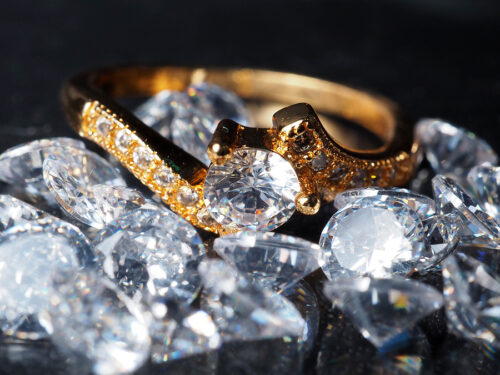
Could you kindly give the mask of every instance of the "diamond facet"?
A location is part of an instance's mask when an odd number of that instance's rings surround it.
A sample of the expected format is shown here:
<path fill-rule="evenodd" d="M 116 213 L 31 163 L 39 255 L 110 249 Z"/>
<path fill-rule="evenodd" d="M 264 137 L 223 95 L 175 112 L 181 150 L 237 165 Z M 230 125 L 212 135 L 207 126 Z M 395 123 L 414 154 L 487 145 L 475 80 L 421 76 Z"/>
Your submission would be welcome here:
<path fill-rule="evenodd" d="M 497 221 L 500 222 L 500 167 L 478 166 L 471 169 L 467 177 L 469 185 L 477 198 L 479 203 L 484 210 Z"/>
<path fill-rule="evenodd" d="M 65 269 L 75 272 L 83 266 L 91 265 L 94 259 L 90 244 L 83 234 L 76 227 L 50 216 L 35 221 L 21 220 L 0 234 L 0 322 L 2 331 L 8 335 L 12 335 L 25 339 L 37 339 L 45 336 L 45 332 L 38 322 L 38 314 L 50 300 L 51 296 L 50 282 L 53 275 Z"/>
<path fill-rule="evenodd" d="M 485 163 L 496 164 L 498 160 L 497 156 L 490 146 L 483 140 L 478 138 L 473 134 L 462 128 L 456 127 L 446 122 L 435 119 L 425 119 L 418 122 L 416 129 L 416 138 L 423 146 L 427 159 L 436 173 L 443 174 L 449 174 L 458 178 L 464 178 L 472 167 Z"/>
<path fill-rule="evenodd" d="M 499 225 L 496 221 L 480 208 L 479 204 L 471 197 L 451 179 L 439 175 L 433 178 L 433 186 L 435 198 L 440 214 L 444 216 L 449 214 L 456 215 L 459 220 L 461 242 L 468 244 L 474 244 L 478 246 L 482 246 L 500 248 L 500 229 Z"/>
<path fill-rule="evenodd" d="M 153 297 L 158 297 L 188 303 L 193 300 L 200 287 L 200 283 L 197 267 L 205 253 L 204 247 L 201 239 L 194 228 L 180 217 L 165 209 L 151 205 L 147 205 L 136 210 L 129 212 L 107 226 L 97 240 L 96 250 L 102 259 L 102 266 L 106 275 L 117 283 L 130 296 L 146 296 L 145 301 Z"/>
<path fill-rule="evenodd" d="M 118 131 L 115 137 L 115 146 L 121 153 L 126 154 L 127 154 L 132 144 L 132 136 L 128 133 L 129 132 L 125 129 Z"/>
<path fill-rule="evenodd" d="M 33 221 L 46 216 L 46 213 L 20 200 L 8 195 L 0 195 L 0 233 L 14 226 L 22 223 L 25 221 Z"/>
<path fill-rule="evenodd" d="M 325 293 L 342 312 L 346 315 L 359 330 L 364 337 L 378 347 L 383 346 L 387 341 L 409 329 L 418 321 L 441 307 L 443 303 L 441 294 L 432 287 L 422 283 L 396 277 L 391 279 L 381 279 L 365 278 L 337 280 L 329 283 L 325 286 Z"/>
<path fill-rule="evenodd" d="M 452 329 L 459 334 L 471 339 L 485 341 L 494 346 L 500 347 L 500 275 L 499 271 L 500 257 L 498 250 L 479 248 L 462 248 L 443 262 L 444 294 L 447 308 L 446 313 Z"/>
<path fill-rule="evenodd" d="M 317 244 L 295 237 L 269 232 L 240 232 L 217 238 L 214 243 L 214 249 L 224 260 L 247 276 L 254 282 L 279 291 L 290 287 L 304 277 L 316 270 L 324 264 L 324 254 Z"/>
<path fill-rule="evenodd" d="M 425 234 L 423 225 L 419 215 L 408 206 L 404 201 L 394 198 L 382 200 L 375 196 L 360 199 L 346 206 L 333 215 L 323 231 L 320 241 L 320 245 L 326 252 L 327 262 L 323 269 L 329 278 L 334 278 L 333 274 L 339 266 L 359 274 L 367 274 L 379 277 L 385 277 L 395 274 L 406 275 L 414 269 L 425 246 Z"/>
<path fill-rule="evenodd" d="M 123 374 L 128 374 L 139 368 L 149 357 L 150 344 L 149 327 L 150 319 L 141 311 L 141 307 L 130 299 L 109 280 L 91 272 L 74 273 L 70 272 L 62 272 L 56 276 L 52 286 L 54 291 L 49 305 L 43 315 L 43 324 L 51 335 L 51 340 L 64 352 L 77 355 L 88 359 L 92 364 L 93 372 L 98 375 Z"/>
<path fill-rule="evenodd" d="M 223 165 L 210 165 L 204 187 L 204 201 L 209 211 L 216 221 L 223 225 L 232 229 L 263 230 L 271 230 L 278 227 L 289 219 L 295 210 L 295 198 L 300 190 L 300 185 L 294 170 L 288 162 L 278 154 L 264 150 L 248 148 L 234 150 L 231 160 Z"/>
<path fill-rule="evenodd" d="M 200 264 L 199 268 L 206 294 L 201 306 L 212 316 L 218 327 L 224 341 L 240 340 L 244 341 L 267 338 L 276 338 L 287 336 L 301 338 L 304 333 L 304 320 L 290 301 L 266 288 L 253 284 L 234 269 L 219 260 L 205 260 Z"/>

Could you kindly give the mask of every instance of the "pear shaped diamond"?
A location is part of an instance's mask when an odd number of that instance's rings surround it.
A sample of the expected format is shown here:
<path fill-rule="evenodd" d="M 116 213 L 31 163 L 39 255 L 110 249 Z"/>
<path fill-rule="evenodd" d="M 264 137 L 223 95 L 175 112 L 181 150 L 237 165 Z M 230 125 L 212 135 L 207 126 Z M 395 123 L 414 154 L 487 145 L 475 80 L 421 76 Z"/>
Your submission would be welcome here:
<path fill-rule="evenodd" d="M 481 248 L 462 248 L 443 262 L 444 294 L 447 308 L 446 312 L 452 329 L 459 334 L 474 340 L 484 341 L 494 346 L 500 347 L 500 255 L 498 250 Z"/>
<path fill-rule="evenodd" d="M 451 179 L 439 175 L 433 178 L 433 186 L 435 198 L 440 214 L 444 216 L 450 214 L 455 215 L 459 220 L 461 242 L 468 244 L 474 244 L 478 246 L 482 246 L 500 248 L 500 226 L 496 221 L 480 208 L 479 204 Z"/>
<path fill-rule="evenodd" d="M 458 178 L 465 178 L 470 169 L 475 166 L 485 163 L 496 164 L 498 160 L 497 156 L 490 146 L 483 140 L 478 138 L 472 133 L 443 121 L 435 119 L 425 119 L 418 122 L 416 129 L 416 137 L 422 146 L 429 162 L 436 173 L 441 174 L 449 174 Z"/>
<path fill-rule="evenodd" d="M 471 169 L 467 177 L 469 185 L 477 198 L 479 203 L 484 210 L 498 222 L 500 222 L 500 167 L 482 166 L 478 166 Z"/>
<path fill-rule="evenodd" d="M 92 272 L 87 271 L 79 273 L 69 272 L 62 272 L 55 276 L 52 284 L 53 294 L 49 304 L 43 315 L 43 324 L 51 335 L 51 339 L 61 351 L 88 359 L 95 374 L 99 375 L 120 374 L 128 374 L 139 368 L 149 357 L 150 345 L 149 327 L 150 318 L 141 310 L 141 306 L 130 299 L 113 284 L 109 279 L 103 278 Z"/>
<path fill-rule="evenodd" d="M 279 291 L 288 288 L 324 264 L 324 254 L 318 245 L 302 239 L 272 232 L 240 232 L 217 238 L 214 243 L 214 249 L 223 259 L 248 277 L 255 283 L 260 283 L 266 287 Z"/>
<path fill-rule="evenodd" d="M 153 205 L 146 205 L 138 209 L 129 212 L 107 226 L 96 241 L 96 249 L 101 260 L 103 269 L 106 275 L 117 283 L 128 295 L 139 297 L 145 296 L 145 302 L 151 297 L 160 297 L 185 303 L 192 302 L 200 287 L 200 281 L 197 269 L 198 265 L 205 253 L 204 245 L 196 230 L 188 223 L 180 217 L 166 209 Z"/>
<path fill-rule="evenodd" d="M 267 338 L 276 338 L 287 336 L 302 338 L 304 334 L 305 323 L 301 315 L 290 301 L 268 289 L 252 283 L 238 272 L 220 260 L 205 260 L 200 264 L 199 268 L 206 294 L 201 306 L 212 316 L 218 327 L 224 341 L 243 340 L 253 340 Z"/>
<path fill-rule="evenodd" d="M 441 294 L 434 288 L 422 283 L 396 277 L 391 279 L 360 278 L 356 279 L 338 279 L 325 285 L 325 294 L 333 301 L 333 305 L 338 307 L 353 323 L 364 337 L 376 346 L 381 347 L 389 340 L 410 328 L 421 319 L 443 306 L 443 300 Z"/>

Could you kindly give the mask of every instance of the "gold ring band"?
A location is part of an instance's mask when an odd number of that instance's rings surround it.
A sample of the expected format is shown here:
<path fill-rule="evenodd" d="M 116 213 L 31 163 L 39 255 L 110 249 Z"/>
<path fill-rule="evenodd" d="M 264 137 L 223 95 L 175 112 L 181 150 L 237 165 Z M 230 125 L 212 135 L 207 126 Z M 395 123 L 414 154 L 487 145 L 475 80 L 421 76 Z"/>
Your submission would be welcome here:
<path fill-rule="evenodd" d="M 388 100 L 332 82 L 295 74 L 249 69 L 225 69 L 170 67 L 124 67 L 89 71 L 79 74 L 70 79 L 63 89 L 62 98 L 64 109 L 70 123 L 80 135 L 95 142 L 114 156 L 142 182 L 162 198 L 169 207 L 197 227 L 216 233 L 224 233 L 225 229 L 209 218 L 203 200 L 203 184 L 207 171 L 205 165 L 157 133 L 116 102 L 114 98 L 137 95 L 152 95 L 164 90 L 183 90 L 190 84 L 204 81 L 216 84 L 234 92 L 245 100 L 256 104 L 257 118 L 262 117 L 267 107 L 286 107 L 273 114 L 273 128 L 247 128 L 226 119 L 220 122 L 209 146 L 209 155 L 213 163 L 222 163 L 235 147 L 249 147 L 266 148 L 283 156 L 291 163 L 299 177 L 301 192 L 297 198 L 297 209 L 304 214 L 314 214 L 319 208 L 320 199 L 330 201 L 336 193 L 352 187 L 371 186 L 398 186 L 408 182 L 414 171 L 416 148 L 414 144 L 412 124 L 404 120 L 396 106 Z M 336 116 L 356 123 L 373 133 L 384 142 L 382 146 L 369 150 L 357 149 L 343 145 L 333 139 L 323 124 L 319 116 Z M 179 195 L 187 192 L 197 195 L 199 199 L 188 207 L 179 201 Z M 327 165 L 320 170 L 311 168 L 310 161 L 322 152 Z M 163 182 L 160 175 L 162 169 L 177 176 L 174 182 Z M 117 137 L 127 140 L 126 147 L 117 147 Z M 97 127 L 104 122 L 107 126 L 105 133 Z M 293 146 L 298 142 L 306 145 L 301 150 Z M 314 108 L 304 103 L 312 103 Z"/>

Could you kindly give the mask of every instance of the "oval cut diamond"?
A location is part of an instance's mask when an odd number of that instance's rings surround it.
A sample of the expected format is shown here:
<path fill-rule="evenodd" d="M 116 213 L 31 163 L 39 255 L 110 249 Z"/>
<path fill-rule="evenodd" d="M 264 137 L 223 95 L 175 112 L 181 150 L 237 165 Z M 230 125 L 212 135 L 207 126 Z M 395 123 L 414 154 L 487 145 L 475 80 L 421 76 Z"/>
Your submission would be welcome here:
<path fill-rule="evenodd" d="M 295 211 L 295 197 L 300 191 L 300 185 L 296 174 L 291 165 L 286 160 L 276 153 L 264 150 L 251 148 L 242 148 L 234 151 L 231 159 L 223 165 L 211 165 L 208 171 L 204 187 L 204 201 L 210 213 L 215 220 L 226 227 L 237 230 L 273 230 L 287 221 Z"/>
<path fill-rule="evenodd" d="M 335 278 L 335 273 L 340 266 L 357 274 L 366 274 L 378 277 L 386 277 L 394 274 L 407 275 L 415 268 L 422 252 L 425 248 L 425 231 L 421 220 L 418 214 L 402 201 L 396 198 L 381 200 L 376 197 L 359 199 L 339 210 L 330 220 L 324 229 L 319 244 L 326 250 L 327 262 L 323 269 L 329 278 Z"/>

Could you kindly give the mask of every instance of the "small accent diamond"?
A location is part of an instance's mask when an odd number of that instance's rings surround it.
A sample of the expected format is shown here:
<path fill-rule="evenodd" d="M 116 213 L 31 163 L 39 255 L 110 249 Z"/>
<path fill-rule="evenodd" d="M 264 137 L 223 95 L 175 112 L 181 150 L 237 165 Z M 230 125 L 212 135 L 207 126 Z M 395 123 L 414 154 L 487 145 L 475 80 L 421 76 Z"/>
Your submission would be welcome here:
<path fill-rule="evenodd" d="M 126 154 L 130 148 L 133 140 L 132 137 L 126 129 L 122 129 L 117 132 L 115 138 L 115 142 L 114 142 L 116 147 L 121 153 Z"/>
<path fill-rule="evenodd" d="M 154 159 L 154 155 L 148 148 L 140 146 L 138 146 L 133 150 L 132 157 L 134 162 L 139 168 L 144 169 L 148 169 Z"/>

